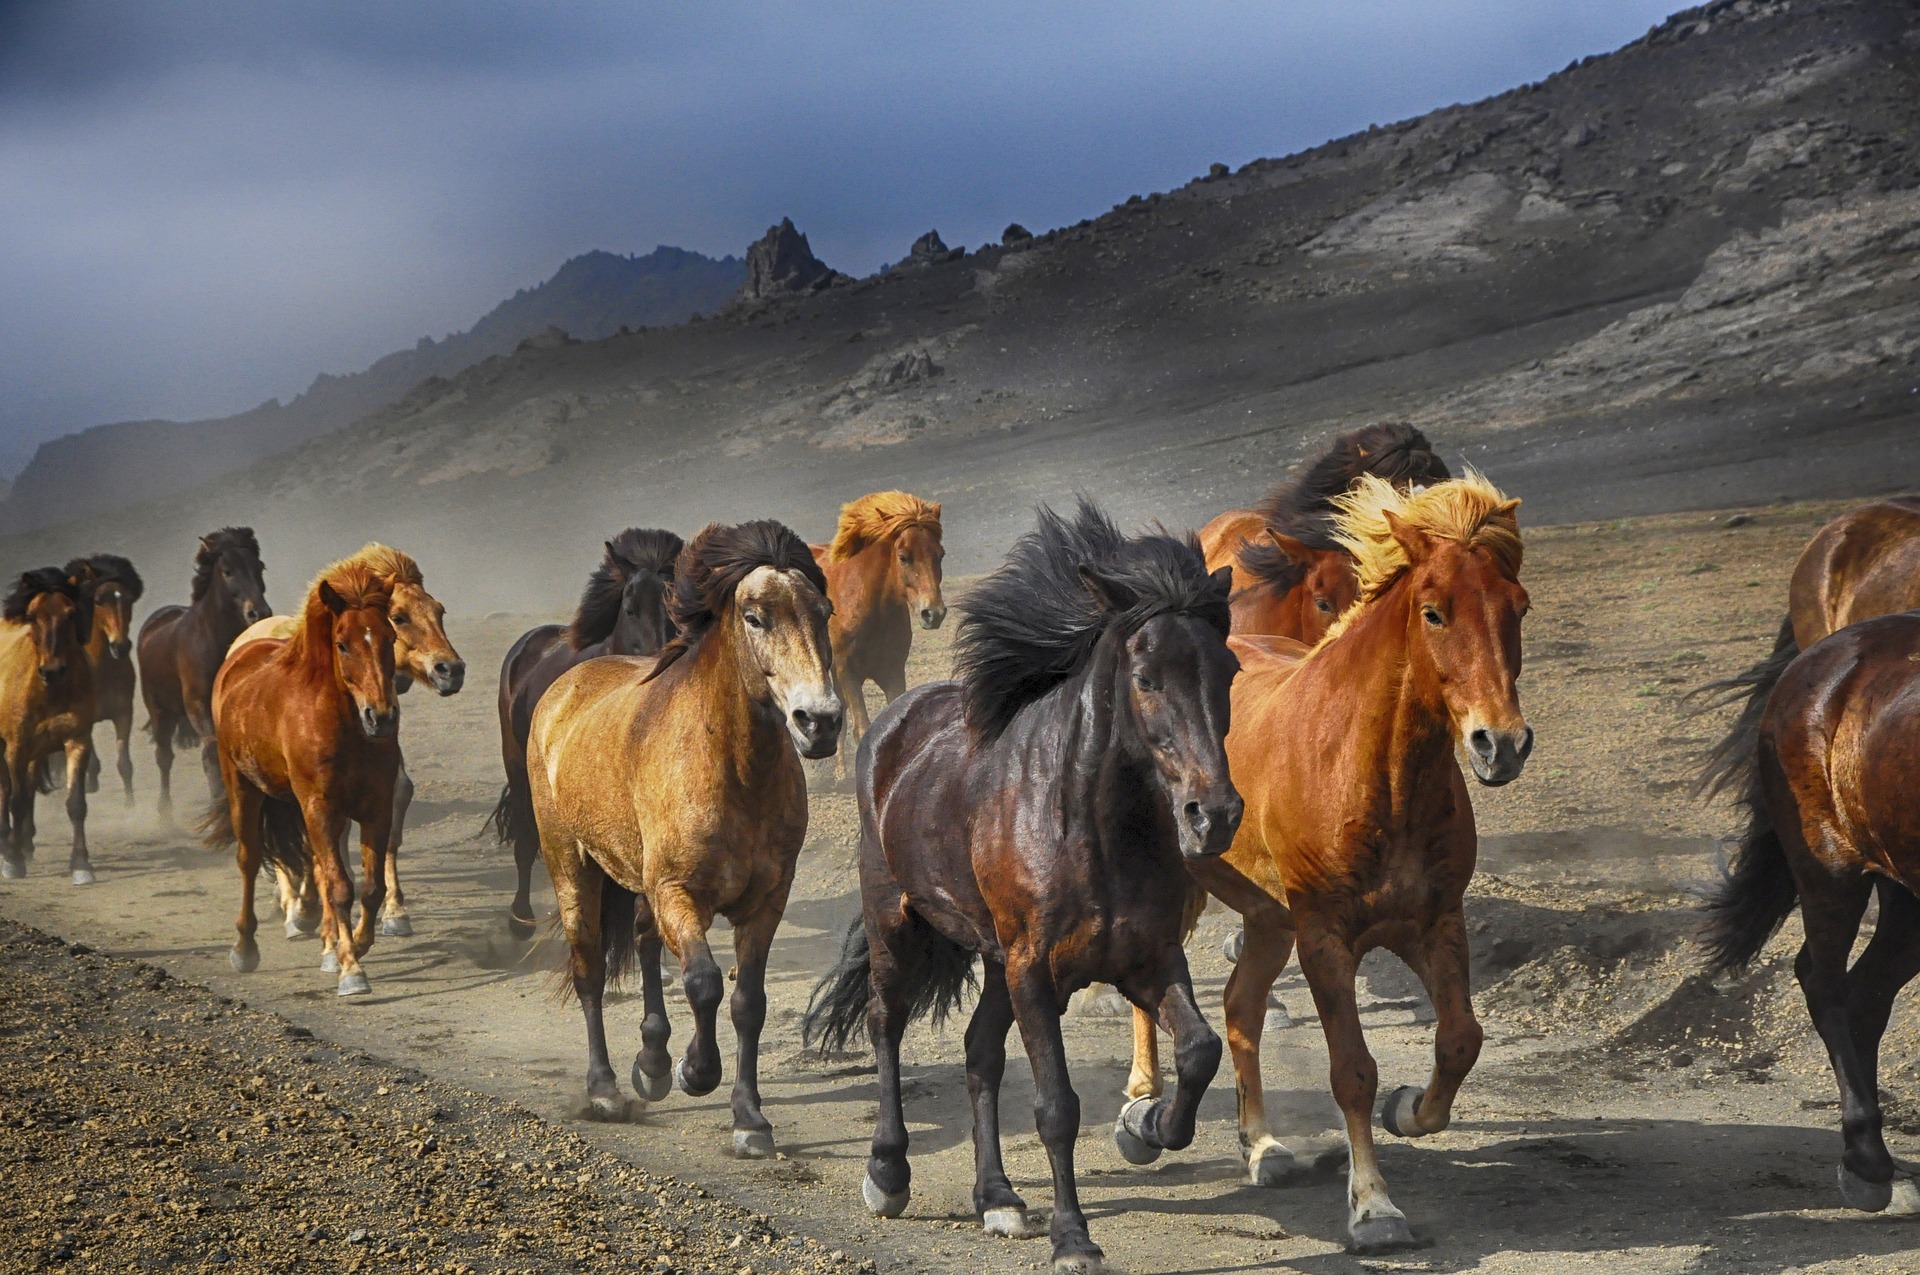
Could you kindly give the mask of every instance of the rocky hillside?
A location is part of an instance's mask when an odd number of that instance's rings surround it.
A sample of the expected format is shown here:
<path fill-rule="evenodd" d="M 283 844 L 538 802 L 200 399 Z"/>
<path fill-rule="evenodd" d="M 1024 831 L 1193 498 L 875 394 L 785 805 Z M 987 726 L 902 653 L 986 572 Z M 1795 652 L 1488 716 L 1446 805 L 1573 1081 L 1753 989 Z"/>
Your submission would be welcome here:
<path fill-rule="evenodd" d="M 1381 417 L 1418 421 L 1449 457 L 1485 467 L 1541 522 L 1888 490 L 1920 476 L 1920 195 L 1920 8 L 1881 0 L 1727 0 L 1679 15 L 1633 44 L 1506 93 L 1231 171 L 1218 165 L 1178 190 L 1129 198 L 1095 220 L 965 250 L 928 235 L 890 271 L 855 282 L 817 265 L 791 225 L 757 248 L 756 287 L 721 314 L 693 324 L 504 354 L 416 390 L 357 424 L 160 507 L 4 543 L 9 562 L 60 558 L 72 549 L 152 545 L 170 562 L 209 523 L 255 520 L 282 581 L 375 532 L 415 550 L 456 608 L 562 606 L 609 529 L 640 522 L 692 530 L 708 519 L 772 514 L 819 538 L 841 499 L 881 486 L 904 485 L 946 502 L 953 570 L 977 569 L 997 555 L 1036 501 L 1088 490 L 1126 519 L 1188 524 L 1251 498 L 1330 431 Z"/>

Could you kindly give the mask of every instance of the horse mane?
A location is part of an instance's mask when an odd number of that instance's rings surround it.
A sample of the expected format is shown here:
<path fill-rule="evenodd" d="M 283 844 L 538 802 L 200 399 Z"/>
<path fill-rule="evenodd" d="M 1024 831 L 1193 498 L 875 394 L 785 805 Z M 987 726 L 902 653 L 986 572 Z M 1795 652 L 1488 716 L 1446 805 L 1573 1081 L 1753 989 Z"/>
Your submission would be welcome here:
<path fill-rule="evenodd" d="M 1197 539 L 1158 532 L 1130 538 L 1123 535 L 1099 508 L 1082 496 L 1071 521 L 1042 505 L 1037 512 L 1037 526 L 1014 543 L 1005 563 L 966 594 L 956 641 L 956 667 L 967 725 L 977 741 L 990 741 L 1004 731 L 1022 708 L 1084 669 L 1102 635 L 1112 628 L 1129 633 L 1160 613 L 1192 614 L 1214 626 L 1224 639 L 1230 628 L 1228 593 L 1210 577 Z M 1110 592 L 1127 601 L 1122 609 L 1109 610 L 1082 577 L 1083 568 L 1094 569 Z"/>
<path fill-rule="evenodd" d="M 198 602 L 211 584 L 215 567 L 222 554 L 231 551 L 240 553 L 264 575 L 257 538 L 250 527 L 229 527 L 221 527 L 203 538 L 195 557 L 195 570 L 192 582 L 190 601 Z"/>
<path fill-rule="evenodd" d="M 1301 463 L 1253 507 L 1273 529 L 1289 534 L 1317 549 L 1334 548 L 1330 519 L 1335 511 L 1335 498 L 1348 490 L 1361 475 L 1373 474 L 1398 486 L 1430 485 L 1452 477 L 1424 434 L 1410 423 L 1380 422 L 1335 436 L 1321 453 Z"/>
<path fill-rule="evenodd" d="M 23 572 L 0 607 L 0 619 L 17 624 L 26 624 L 29 619 L 29 608 L 35 599 L 49 593 L 59 593 L 71 599 L 74 605 L 75 638 L 82 646 L 90 639 L 92 624 L 93 604 L 90 590 L 83 589 L 75 578 L 62 568 L 49 566 Z"/>
<path fill-rule="evenodd" d="M 1467 548 L 1486 548 L 1508 574 L 1517 576 L 1524 555 L 1515 513 L 1520 500 L 1507 497 L 1470 466 L 1463 476 L 1415 491 L 1405 491 L 1379 476 L 1363 475 L 1347 493 L 1336 497 L 1335 538 L 1355 559 L 1359 588 L 1355 604 L 1334 624 L 1325 641 L 1334 637 L 1365 604 L 1382 595 L 1411 565 L 1390 526 L 1388 515 L 1435 538 L 1453 541 Z"/>
<path fill-rule="evenodd" d="M 70 559 L 64 569 L 67 575 L 79 578 L 83 573 L 91 573 L 91 584 L 96 587 L 108 583 L 119 583 L 131 601 L 138 601 L 144 590 L 143 581 L 129 559 L 119 555 L 100 553 Z"/>
<path fill-rule="evenodd" d="M 826 579 L 806 543 L 781 522 L 768 519 L 734 525 L 708 524 L 683 550 L 676 561 L 674 587 L 668 603 L 669 617 L 679 631 L 658 654 L 654 667 L 645 680 L 651 681 L 693 648 L 717 622 L 743 579 L 760 567 L 799 572 L 825 597 L 827 593 Z"/>
<path fill-rule="evenodd" d="M 637 575 L 651 570 L 673 580 L 675 563 L 685 544 L 681 537 L 670 530 L 628 528 L 608 542 L 601 563 L 593 570 L 568 629 L 568 641 L 573 649 L 580 650 L 611 637 L 617 625 L 625 587 Z"/>
<path fill-rule="evenodd" d="M 887 541 L 915 527 L 927 529 L 937 538 L 941 535 L 941 506 L 903 491 L 889 490 L 869 494 L 842 506 L 836 532 L 827 550 L 828 561 L 839 562 L 852 558 L 872 544 Z"/>
<path fill-rule="evenodd" d="M 329 565 L 317 575 L 307 591 L 299 623 L 282 652 L 286 659 L 318 677 L 331 676 L 332 613 L 321 596 L 321 585 L 325 584 L 346 603 L 346 609 L 377 608 L 385 611 L 391 604 L 391 582 L 362 559 L 363 552 Z"/>
<path fill-rule="evenodd" d="M 389 589 L 397 585 L 407 585 L 424 588 L 424 577 L 416 561 L 407 553 L 376 542 L 370 542 L 354 554 L 330 566 L 322 574 L 350 565 L 364 566 L 387 582 Z"/>
<path fill-rule="evenodd" d="M 1269 540 L 1244 540 L 1236 553 L 1238 563 L 1254 580 L 1249 589 L 1267 587 L 1277 594 L 1283 594 L 1298 585 L 1305 575 L 1306 567 L 1281 551 L 1280 547 Z M 1295 537 L 1314 549 L 1336 548 L 1329 530 L 1314 539 Z"/>

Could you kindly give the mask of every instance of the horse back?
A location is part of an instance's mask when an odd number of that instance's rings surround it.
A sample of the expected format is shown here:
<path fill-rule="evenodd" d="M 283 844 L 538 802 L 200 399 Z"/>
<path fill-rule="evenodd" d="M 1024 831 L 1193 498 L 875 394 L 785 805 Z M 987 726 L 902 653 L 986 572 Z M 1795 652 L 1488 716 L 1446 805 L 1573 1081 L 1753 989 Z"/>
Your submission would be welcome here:
<path fill-rule="evenodd" d="M 1803 651 L 1832 632 L 1858 621 L 1920 607 L 1920 499 L 1908 497 L 1874 502 L 1832 520 L 1817 533 L 1797 562 L 1790 589 L 1790 610 L 1797 642 Z"/>

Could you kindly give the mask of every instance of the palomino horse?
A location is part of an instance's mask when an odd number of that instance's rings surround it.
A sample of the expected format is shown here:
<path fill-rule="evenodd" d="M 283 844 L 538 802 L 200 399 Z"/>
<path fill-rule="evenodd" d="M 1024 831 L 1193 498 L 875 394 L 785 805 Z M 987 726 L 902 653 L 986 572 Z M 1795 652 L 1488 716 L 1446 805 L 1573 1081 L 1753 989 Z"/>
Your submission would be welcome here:
<path fill-rule="evenodd" d="M 111 554 L 96 554 L 68 561 L 64 571 L 90 591 L 94 618 L 87 648 L 94 681 L 96 722 L 112 722 L 116 737 L 118 771 L 129 806 L 133 801 L 133 769 L 130 752 L 137 679 L 131 657 L 132 608 L 143 593 L 143 582 L 128 558 Z M 89 791 L 97 791 L 100 762 L 97 752 L 91 757 L 88 781 Z"/>
<path fill-rule="evenodd" d="M 544 625 L 528 630 L 510 648 L 501 667 L 498 697 L 501 745 L 506 781 L 489 823 L 500 841 L 513 844 L 517 875 L 516 892 L 508 913 L 508 929 L 518 939 L 532 938 L 535 926 L 530 895 L 533 867 L 541 852 L 527 776 L 526 754 L 528 733 L 535 706 L 556 677 L 575 665 L 603 655 L 650 656 L 658 653 L 675 633 L 666 608 L 677 558 L 685 544 L 672 530 L 629 528 L 605 544 L 603 561 L 594 569 L 569 626 Z"/>
<path fill-rule="evenodd" d="M 771 1125 L 761 1112 L 757 1072 L 759 1039 L 766 1013 L 765 974 L 770 945 L 784 910 L 807 823 L 807 789 L 795 749 L 811 759 L 833 754 L 844 714 L 832 684 L 825 581 L 803 542 L 778 521 L 703 529 L 680 556 L 670 613 L 680 631 L 655 658 L 606 656 L 576 665 L 557 678 L 535 708 L 528 740 L 528 772 L 541 845 L 571 950 L 570 973 L 587 1027 L 589 1113 L 617 1118 L 626 1111 L 608 1056 L 602 1013 L 603 986 L 638 957 L 644 981 L 643 1045 L 630 1072 L 635 1088 L 649 1100 L 666 1096 L 670 1071 L 684 1093 L 704 1096 L 722 1079 L 715 1020 L 725 981 L 705 937 L 716 913 L 731 920 L 737 973 L 731 1008 L 738 1049 L 731 1146 L 736 1156 L 772 1155 Z M 694 1038 L 676 1068 L 665 1050 L 670 1033 L 658 968 L 661 941 L 679 958 L 683 985 L 696 1019 Z"/>
<path fill-rule="evenodd" d="M 833 613 L 830 627 L 836 682 L 846 707 L 849 754 L 869 727 L 864 685 L 874 681 L 889 704 L 904 692 L 914 623 L 927 630 L 939 629 L 947 610 L 942 594 L 942 507 L 900 490 L 868 494 L 843 506 L 834 538 L 828 545 L 810 547 L 827 578 Z"/>
<path fill-rule="evenodd" d="M 1739 675 L 1709 684 L 1695 692 L 1704 712 L 1738 702 L 1742 707 L 1727 735 L 1709 752 L 1700 770 L 1699 793 L 1744 792 L 1758 738 L 1760 720 L 1774 684 L 1799 653 L 1840 628 L 1865 619 L 1920 608 L 1920 498 L 1902 497 L 1874 502 L 1830 520 L 1804 548 L 1791 578 L 1788 608 L 1770 654 Z"/>
<path fill-rule="evenodd" d="M 1911 793 L 1920 763 L 1920 615 L 1909 612 L 1853 622 L 1810 646 L 1778 675 L 1757 725 L 1756 745 L 1728 778 L 1739 784 L 1748 817 L 1732 861 L 1706 895 L 1705 942 L 1714 972 L 1734 971 L 1752 962 L 1797 903 L 1805 932 L 1794 966 L 1812 1021 L 1828 1052 L 1839 1090 L 1844 1147 L 1837 1175 L 1842 1198 L 1851 1209 L 1920 1215 L 1920 1190 L 1909 1172 L 1897 1169 L 1883 1138 L 1878 1071 L 1880 1045 L 1896 995 L 1920 970 L 1920 809 Z M 1877 894 L 1880 909 L 1872 938 L 1849 970 L 1849 961 L 1867 902 Z"/>
<path fill-rule="evenodd" d="M 319 881 L 325 972 L 338 971 L 338 991 L 343 997 L 371 990 L 359 960 L 370 948 L 386 885 L 385 863 L 400 759 L 390 590 L 384 578 L 362 563 L 349 561 L 324 570 L 308 592 L 299 627 L 291 638 L 251 641 L 233 652 L 220 669 L 213 692 L 216 750 L 226 790 L 202 823 L 210 846 L 236 845 L 243 894 L 231 960 L 237 972 L 251 972 L 259 965 L 254 904 L 255 879 L 265 861 L 299 879 L 311 870 Z M 358 926 L 350 926 L 355 891 L 338 846 L 349 820 L 360 824 L 364 890 Z"/>
<path fill-rule="evenodd" d="M 199 744 L 210 792 L 219 797 L 219 768 L 213 747 L 212 685 L 232 642 L 247 626 L 268 615 L 258 541 L 249 527 L 225 527 L 202 538 L 197 552 L 189 606 L 165 606 L 152 612 L 142 624 L 137 641 L 140 689 L 149 716 L 148 727 L 154 742 L 160 789 L 158 810 L 163 818 L 171 818 L 170 778 L 175 744 Z"/>
<path fill-rule="evenodd" d="M 1213 519 L 1199 534 L 1210 568 L 1234 567 L 1233 632 L 1285 636 L 1309 644 L 1316 643 L 1354 598 L 1357 587 L 1351 555 L 1333 539 L 1330 523 L 1334 498 L 1347 491 L 1362 474 L 1373 474 L 1401 487 L 1429 485 L 1451 477 L 1422 432 L 1406 423 L 1379 423 L 1339 435 L 1318 456 L 1303 462 L 1252 509 L 1231 510 Z"/>
<path fill-rule="evenodd" d="M 1222 749 L 1236 664 L 1226 645 L 1230 572 L 1208 573 L 1196 542 L 1156 534 L 1128 540 L 1084 501 L 1071 522 L 1042 509 L 1037 529 L 1017 542 L 1006 564 L 965 599 L 958 642 L 959 680 L 922 685 L 890 705 L 858 752 L 863 916 L 849 932 L 840 964 L 815 989 L 806 1034 L 838 1048 L 864 1026 L 876 1052 L 881 1100 L 862 1197 L 876 1215 L 894 1217 L 908 1204 L 910 1179 L 899 1070 L 901 1037 L 913 1017 L 954 1007 L 981 956 L 985 983 L 966 1035 L 966 1074 L 973 1105 L 976 1166 L 973 1208 L 988 1233 L 1024 1237 L 1033 1226 L 1001 1163 L 998 1100 L 1008 1028 L 1017 1021 L 1035 1077 L 1037 1129 L 1053 1166 L 1052 1255 L 1056 1271 L 1097 1271 L 1102 1259 L 1078 1202 L 1072 1155 L 1081 1120 L 1062 1045 L 1061 1014 L 1072 992 L 1097 980 L 1110 982 L 1176 1036 L 1179 1087 L 1173 1100 L 1130 1107 L 1119 1131 L 1133 1159 L 1190 1144 L 1200 1101 L 1218 1066 L 1222 1046 L 1197 1009 L 1182 942 L 1187 863 L 1222 853 L 1243 813 Z"/>
<path fill-rule="evenodd" d="M 4 746 L 4 766 L 0 768 L 0 801 L 6 821 L 4 841 L 0 843 L 0 877 L 21 878 L 33 849 L 35 803 L 42 759 L 63 751 L 66 759 L 66 807 L 74 830 L 69 872 L 74 885 L 94 882 L 85 832 L 87 767 L 91 758 L 95 692 L 87 645 L 93 629 L 91 590 L 60 568 L 46 567 L 22 574 L 0 609 L 0 746 Z"/>
<path fill-rule="evenodd" d="M 1253 1184 L 1275 1184 L 1292 1176 L 1291 1153 L 1271 1136 L 1264 1109 L 1258 1050 L 1271 987 L 1296 947 L 1328 1041 L 1332 1094 L 1344 1114 L 1349 1152 L 1349 1234 L 1357 1250 L 1394 1247 L 1412 1239 L 1404 1216 L 1391 1202 L 1377 1162 L 1371 1126 L 1378 1074 L 1362 1033 L 1353 984 L 1359 960 L 1375 946 L 1393 951 L 1421 978 L 1437 1014 L 1434 1072 L 1426 1089 L 1401 1088 L 1388 1096 L 1380 1118 L 1391 1133 L 1414 1138 L 1446 1128 L 1454 1096 L 1477 1057 L 1482 1037 L 1469 998 L 1467 938 L 1461 902 L 1474 868 L 1477 844 L 1472 808 L 1454 751 L 1462 740 L 1477 780 L 1495 786 L 1518 777 L 1532 744 L 1514 685 L 1521 669 L 1520 623 L 1529 601 L 1517 578 L 1523 550 L 1511 500 L 1473 473 L 1409 494 L 1372 475 L 1337 500 L 1336 535 L 1358 563 L 1360 598 L 1310 653 L 1282 639 L 1234 639 L 1244 667 L 1234 686 L 1227 752 L 1248 813 L 1227 856 L 1189 865 L 1199 883 L 1244 917 L 1245 947 L 1225 989 L 1225 1015 L 1238 1085 L 1240 1139 Z M 1156 1034 L 1136 1016 L 1136 1058 L 1128 1093 L 1136 1100 L 1158 1088 Z"/>

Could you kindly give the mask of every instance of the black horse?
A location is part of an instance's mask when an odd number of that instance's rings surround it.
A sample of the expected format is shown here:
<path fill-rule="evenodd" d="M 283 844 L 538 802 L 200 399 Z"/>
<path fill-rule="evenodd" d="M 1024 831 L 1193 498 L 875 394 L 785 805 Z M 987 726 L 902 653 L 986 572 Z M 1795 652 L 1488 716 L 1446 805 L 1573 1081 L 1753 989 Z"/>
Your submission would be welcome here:
<path fill-rule="evenodd" d="M 1129 1105 L 1115 1134 L 1133 1159 L 1190 1144 L 1199 1102 L 1219 1063 L 1222 1043 L 1198 1013 L 1182 943 L 1187 858 L 1221 854 L 1232 842 L 1242 811 L 1223 750 L 1236 660 L 1227 647 L 1230 570 L 1207 573 L 1197 542 L 1157 534 L 1128 539 L 1084 500 L 1071 522 L 1045 510 L 1002 567 L 967 596 L 957 640 L 959 680 L 924 685 L 893 701 L 861 744 L 857 758 L 863 917 L 849 932 L 839 965 L 817 986 L 805 1025 L 808 1040 L 839 1049 L 864 1026 L 876 1049 L 881 1103 L 862 1197 L 877 1216 L 896 1217 L 908 1204 L 910 1173 L 899 1083 L 899 1044 L 912 1018 L 955 1008 L 982 957 L 985 977 L 964 1045 L 978 1166 L 973 1206 L 989 1234 L 1031 1234 L 1025 1202 L 1012 1190 L 1001 1160 L 997 1105 L 1008 1029 L 1017 1021 L 1035 1074 L 1037 1127 L 1053 1166 L 1052 1241 L 1056 1271 L 1098 1271 L 1102 1259 L 1078 1202 L 1072 1156 L 1081 1110 L 1069 1079 L 1059 1019 L 1071 993 L 1095 981 L 1112 983 L 1176 1037 L 1178 1087 L 1173 1097 Z"/>

